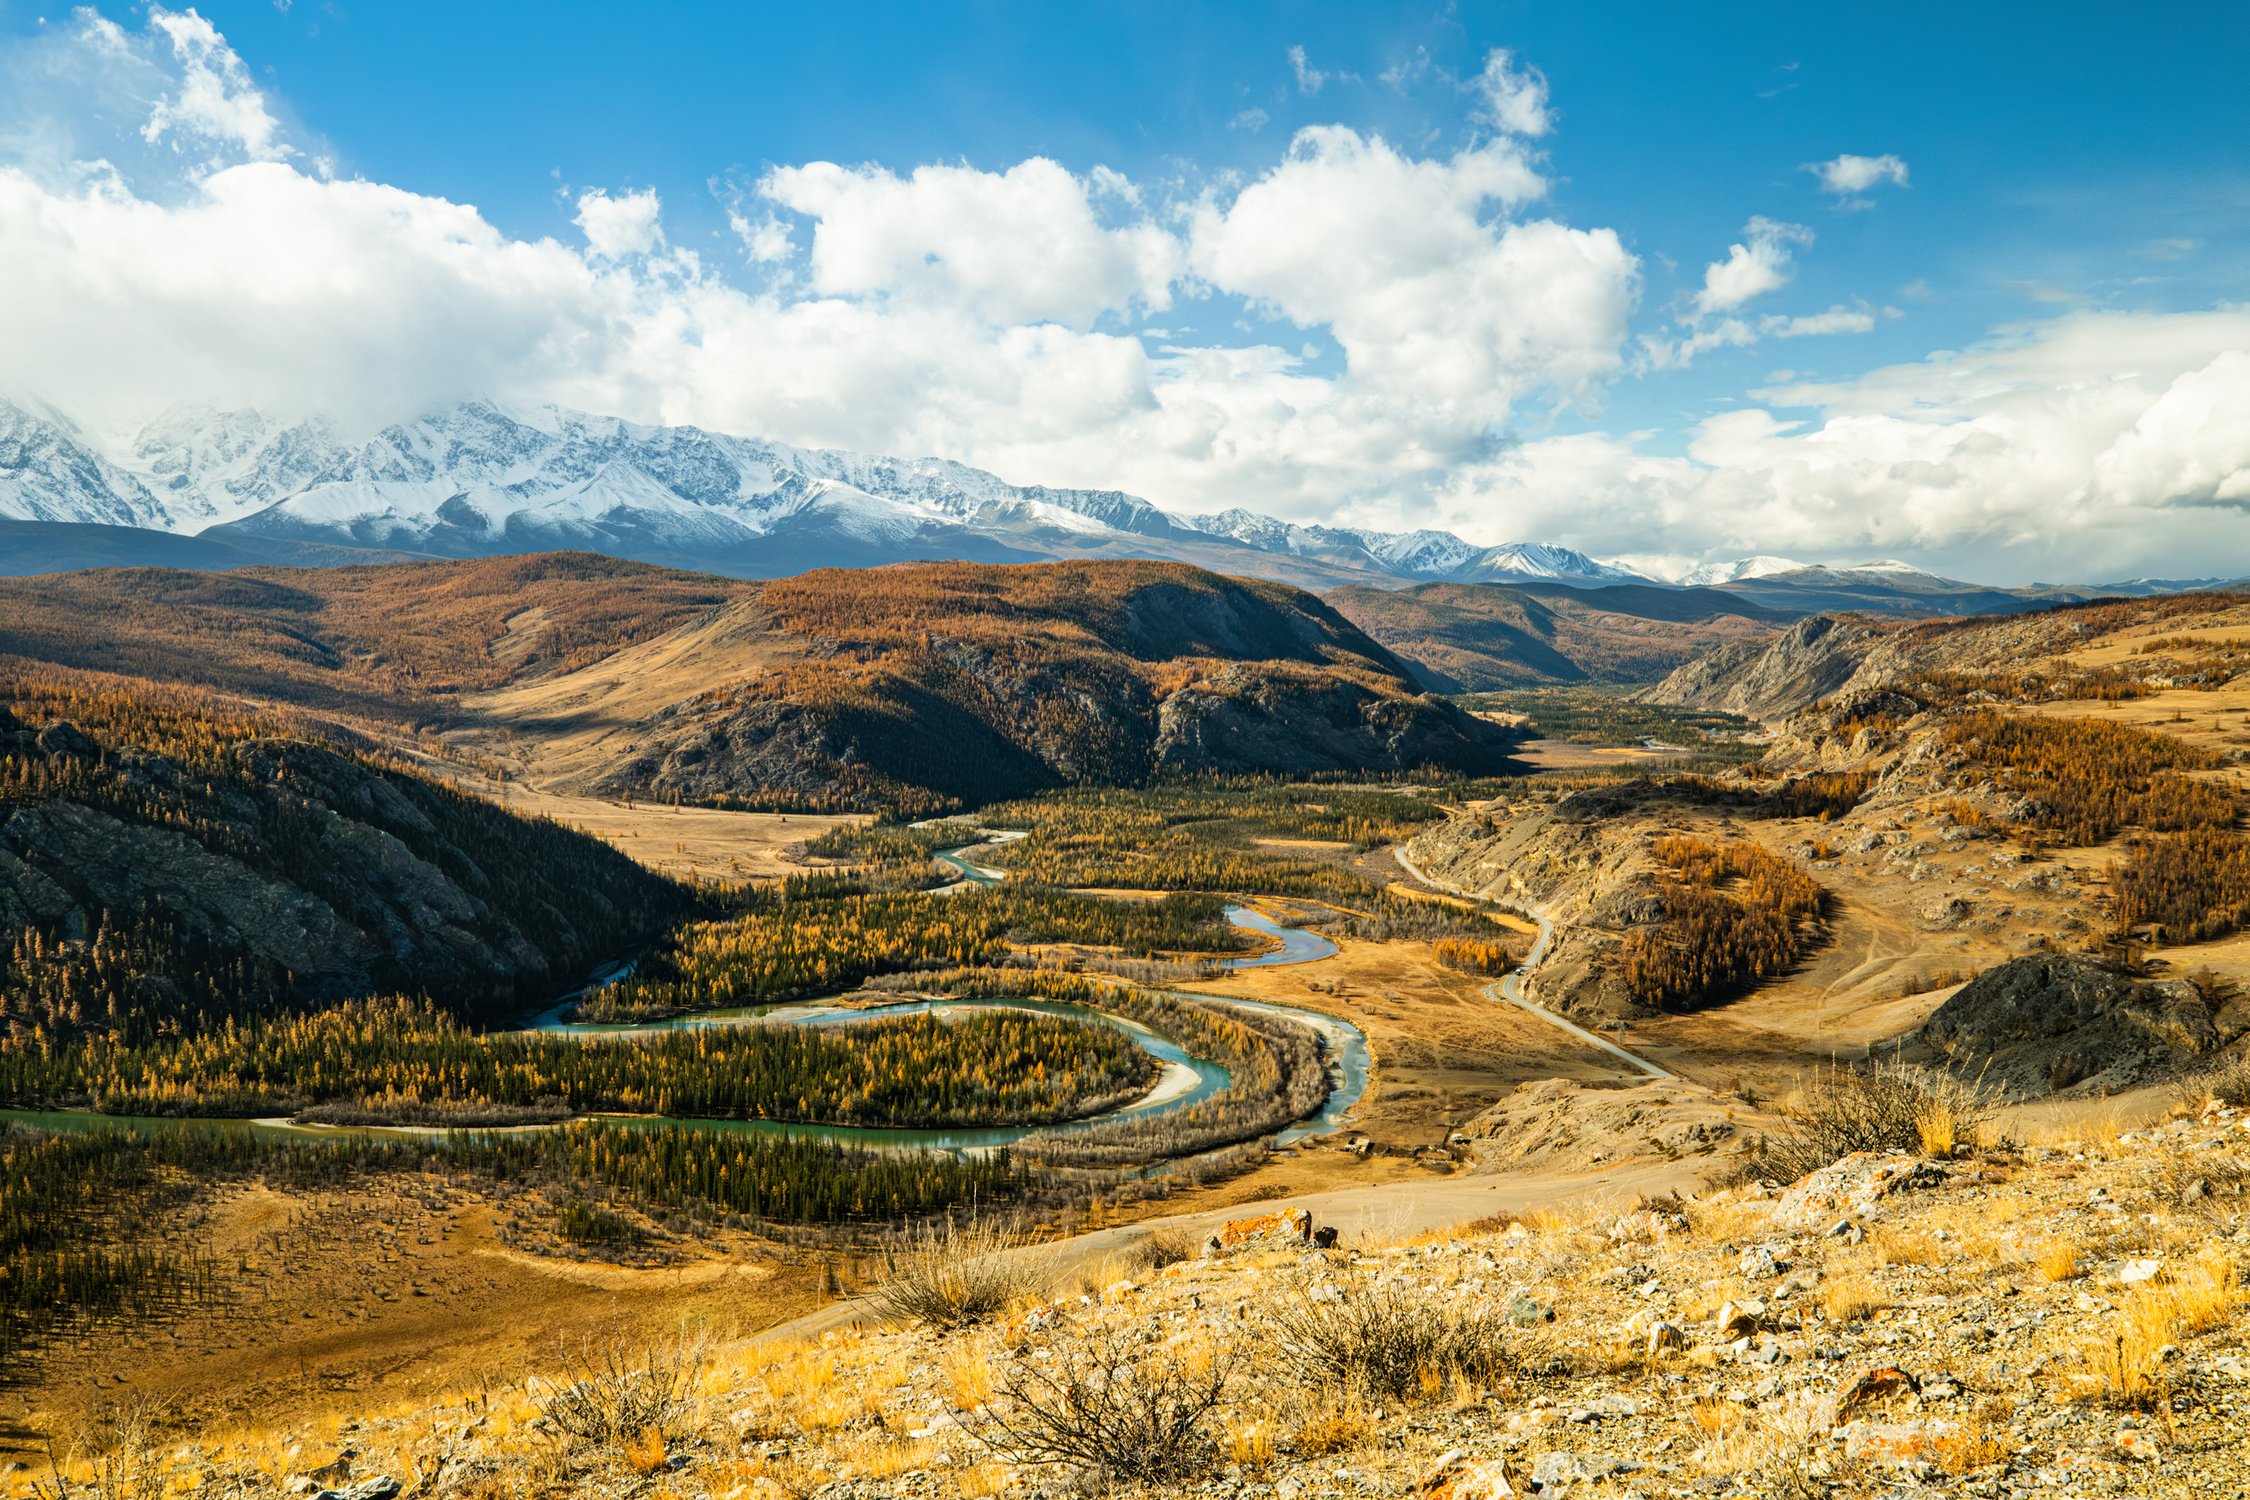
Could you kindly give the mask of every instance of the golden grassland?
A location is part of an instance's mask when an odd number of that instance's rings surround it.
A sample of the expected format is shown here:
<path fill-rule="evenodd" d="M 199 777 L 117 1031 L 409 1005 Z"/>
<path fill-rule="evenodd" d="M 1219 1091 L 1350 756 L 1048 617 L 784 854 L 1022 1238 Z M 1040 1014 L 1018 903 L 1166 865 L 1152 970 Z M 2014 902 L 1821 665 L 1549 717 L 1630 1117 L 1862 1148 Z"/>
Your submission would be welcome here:
<path fill-rule="evenodd" d="M 2182 1487 L 2226 1480 L 2239 1460 L 2239 1430 L 2197 1374 L 2237 1349 L 2244 1303 L 2240 1188 L 2249 1174 L 2240 1115 L 2186 1102 L 2169 1125 L 2129 1132 L 2078 1129 L 1957 1143 L 1935 1179 L 1855 1216 L 1865 1233 L 1844 1239 L 1802 1227 L 1773 1188 L 1731 1188 L 1689 1200 L 1588 1195 L 1406 1232 L 1361 1229 L 1326 1253 L 1255 1234 L 1217 1257 L 1196 1250 L 1208 1220 L 1109 1235 L 1098 1258 L 988 1237 L 937 1237 L 891 1263 L 890 1295 L 757 1335 L 727 1317 L 730 1284 L 682 1275 L 671 1293 L 601 1268 L 576 1273 L 625 1293 L 594 1316 L 416 1366 L 417 1379 L 360 1386 L 344 1404 L 286 1397 L 232 1414 L 111 1399 L 80 1402 L 57 1460 L 72 1484 L 134 1473 L 155 1493 L 243 1496 L 278 1488 L 350 1451 L 349 1471 L 466 1495 L 792 1496 L 846 1479 L 940 1496 L 990 1496 L 1059 1475 L 1022 1463 L 1025 1403 L 1050 1396 L 1110 1463 L 1140 1462 L 1151 1446 L 1110 1409 L 1062 1394 L 1039 1374 L 1098 1356 L 1112 1381 L 1166 1410 L 1193 1440 L 1167 1450 L 1177 1480 L 1317 1484 L 1339 1462 L 1393 1490 L 1419 1485 L 1449 1449 L 1526 1474 L 1548 1453 L 1664 1457 L 1643 1492 L 1686 1495 L 1715 1477 L 1821 1475 L 1847 1495 L 1879 1494 L 1900 1461 L 1947 1478 L 2028 1479 L 2075 1449 L 2092 1469 Z M 41 1454 L 4 1482 L 19 1497 L 49 1477 Z M 1746 1389 L 1773 1369 L 1795 1377 L 1758 1399 Z M 1784 1270 L 1757 1270 L 1743 1247 L 1772 1247 Z M 495 1280 L 515 1275 L 515 1262 L 486 1256 Z M 260 1373 L 221 1361 L 212 1380 Z"/>

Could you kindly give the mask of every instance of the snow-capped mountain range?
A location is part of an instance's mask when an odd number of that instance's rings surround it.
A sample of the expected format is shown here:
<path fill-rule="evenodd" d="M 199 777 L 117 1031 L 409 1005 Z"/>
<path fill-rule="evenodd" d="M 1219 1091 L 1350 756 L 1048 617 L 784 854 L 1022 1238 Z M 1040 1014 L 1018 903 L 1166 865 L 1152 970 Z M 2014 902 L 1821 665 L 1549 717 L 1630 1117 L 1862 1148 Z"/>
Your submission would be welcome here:
<path fill-rule="evenodd" d="M 1173 514 L 1126 492 L 1015 485 L 962 463 L 813 449 L 687 427 L 646 425 L 549 406 L 509 407 L 487 400 L 463 401 L 355 443 L 322 418 L 283 422 L 258 411 L 179 405 L 123 439 L 99 439 L 42 401 L 0 398 L 0 574 L 130 562 L 225 568 L 261 561 L 334 563 L 379 555 L 462 558 L 569 547 L 734 576 L 779 576 L 813 567 L 938 558 L 994 562 L 1113 557 L 1163 557 L 1308 586 L 1469 582 L 1718 587 L 1785 610 L 1830 607 L 2018 607 L 2085 590 L 1984 590 L 1896 561 L 1821 565 L 1761 554 L 1658 573 L 1600 560 L 1566 547 L 1526 542 L 1481 547 L 1443 530 L 1394 532 L 1293 523 L 1238 508 L 1207 515 Z M 2134 581 L 2099 592 L 2163 592 L 2195 582 Z"/>
<path fill-rule="evenodd" d="M 1071 556 L 1161 556 L 1303 582 L 1545 579 L 1588 584 L 1650 580 L 1570 549 L 1530 543 L 1481 548 L 1443 531 L 1397 533 L 1293 524 L 1238 509 L 1207 516 L 1174 515 L 1124 492 L 1018 486 L 960 463 L 807 449 L 682 426 L 650 426 L 548 406 L 517 408 L 470 400 L 349 444 L 323 419 L 283 423 L 256 411 L 184 406 L 169 411 L 120 444 L 104 445 L 51 407 L 0 400 L 0 518 L 122 526 L 235 542 L 303 542 L 453 558 L 571 546 L 730 574 L 783 574 L 812 566 L 940 557 L 1022 561 Z"/>

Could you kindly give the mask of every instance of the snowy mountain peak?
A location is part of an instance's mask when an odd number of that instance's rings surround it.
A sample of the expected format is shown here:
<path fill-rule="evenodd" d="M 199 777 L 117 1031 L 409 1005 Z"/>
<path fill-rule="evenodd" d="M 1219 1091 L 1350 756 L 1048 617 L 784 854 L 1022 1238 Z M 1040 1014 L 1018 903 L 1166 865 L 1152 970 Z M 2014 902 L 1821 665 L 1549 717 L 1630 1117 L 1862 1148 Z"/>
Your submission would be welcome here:
<path fill-rule="evenodd" d="M 1753 555 L 1733 560 L 1704 563 L 1677 575 L 1674 581 L 1688 587 L 1708 586 L 1770 576 L 1803 569 L 1806 565 L 1791 559 L 1769 555 Z"/>
<path fill-rule="evenodd" d="M 0 400 L 0 517 L 28 521 L 75 522 L 164 528 L 167 512 L 145 483 L 101 455 L 72 421 L 40 402 Z"/>
<path fill-rule="evenodd" d="M 0 405 L 0 516 L 267 537 L 451 556 L 575 546 L 680 566 L 760 573 L 922 556 L 1018 560 L 1076 556 L 1173 556 L 1219 569 L 1315 582 L 1553 579 L 1582 585 L 1645 579 L 1567 548 L 1525 542 L 1486 548 L 1439 529 L 1392 532 L 1298 524 L 1240 509 L 1181 518 L 1126 492 L 1017 485 L 955 461 L 809 449 L 684 426 L 652 426 L 552 405 L 516 406 L 479 398 L 458 403 L 349 443 L 325 420 L 285 421 L 258 411 L 182 403 L 157 416 L 117 452 L 107 454 L 60 416 L 29 405 Z"/>

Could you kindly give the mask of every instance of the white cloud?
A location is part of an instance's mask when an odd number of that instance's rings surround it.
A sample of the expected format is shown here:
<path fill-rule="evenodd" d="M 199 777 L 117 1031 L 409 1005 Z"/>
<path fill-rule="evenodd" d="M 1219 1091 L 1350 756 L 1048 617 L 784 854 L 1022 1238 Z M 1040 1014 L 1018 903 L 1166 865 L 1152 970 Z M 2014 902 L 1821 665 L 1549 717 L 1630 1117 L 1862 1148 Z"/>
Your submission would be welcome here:
<path fill-rule="evenodd" d="M 292 153 L 280 140 L 281 129 L 242 62 L 211 23 L 192 9 L 176 13 L 153 4 L 148 10 L 149 25 L 167 39 L 178 68 L 177 91 L 158 97 L 142 129 L 143 139 L 154 145 L 167 137 L 237 150 L 255 160 L 273 160 Z M 124 42 L 124 33 L 111 25 L 102 38 L 113 46 Z"/>
<path fill-rule="evenodd" d="M 1482 72 L 1474 82 L 1483 99 L 1479 115 L 1503 132 L 1532 137 L 1544 136 L 1551 129 L 1547 81 L 1537 69 L 1519 69 L 1507 48 L 1489 51 Z"/>
<path fill-rule="evenodd" d="M 1161 186 L 1035 158 L 1000 172 L 803 164 L 715 194 L 759 275 L 739 287 L 666 242 L 655 192 L 587 191 L 574 204 L 578 233 L 526 239 L 503 233 L 472 207 L 375 183 L 322 177 L 303 138 L 244 113 L 241 63 L 192 28 L 185 55 L 159 23 L 132 32 L 83 16 L 41 43 L 31 72 L 0 56 L 0 388 L 42 396 L 105 427 L 126 424 L 189 395 L 292 412 L 329 409 L 359 430 L 476 393 L 871 451 L 952 456 L 1024 481 L 1126 488 L 1189 510 L 1240 504 L 1338 524 L 1449 525 L 1478 540 L 1548 539 L 1609 553 L 2040 557 L 2048 576 L 2167 569 L 2250 572 L 2250 310 L 2160 316 L 2065 314 L 1966 350 L 1841 381 L 1771 389 L 1681 435 L 1538 434 L 1551 411 L 1595 398 L 1623 369 L 1641 267 L 1616 233 L 1541 215 L 1546 190 L 1527 114 L 1428 156 L 1337 125 L 1300 131 L 1270 169 L 1212 187 L 1183 211 Z M 1863 332 L 1892 310 L 1850 304 L 1794 316 L 1747 309 L 1786 280 L 1803 228 L 1754 219 L 1648 364 L 1760 339 Z M 1295 325 L 1221 340 L 1184 333 L 1262 317 Z M 154 100 L 172 101 L 158 142 L 140 138 Z M 1163 336 L 1139 314 L 1188 304 Z"/>
<path fill-rule="evenodd" d="M 1875 325 L 1875 316 L 1868 308 L 1836 306 L 1817 314 L 1793 316 L 1772 315 L 1761 320 L 1761 332 L 1779 338 L 1871 332 Z"/>
<path fill-rule="evenodd" d="M 794 254 L 797 246 L 787 226 L 770 214 L 753 217 L 737 210 L 730 210 L 728 216 L 729 227 L 741 243 L 746 257 L 754 263 L 771 264 L 788 261 Z"/>
<path fill-rule="evenodd" d="M 1330 82 L 1347 83 L 1358 82 L 1357 74 L 1339 71 L 1322 71 L 1309 67 L 1306 49 L 1301 45 L 1292 45 L 1287 50 L 1287 57 L 1291 64 L 1299 92 L 1307 95 L 1316 94 Z"/>
<path fill-rule="evenodd" d="M 577 200 L 578 213 L 573 221 L 583 232 L 590 250 L 599 257 L 612 260 L 653 253 L 663 242 L 660 201 L 653 188 L 613 195 L 598 188 L 583 193 Z"/>
<path fill-rule="evenodd" d="M 1638 265 L 1610 230 L 1580 231 L 1547 220 L 1515 221 L 1491 213 L 1520 206 L 1544 194 L 1545 183 L 1514 144 L 1499 138 L 1440 160 L 1410 158 L 1382 140 L 1338 126 L 1300 131 L 1284 161 L 1223 205 L 1208 202 L 1194 215 L 1190 264 L 1214 288 L 1244 296 L 1305 327 L 1327 325 L 1347 354 L 1353 382 L 1503 415 L 1510 401 L 1539 386 L 1573 394 L 1617 368 Z"/>
<path fill-rule="evenodd" d="M 1183 255 L 1176 237 L 1146 219 L 1108 228 L 1094 210 L 1088 184 L 1046 158 L 1032 158 L 999 174 L 959 166 L 924 166 L 903 177 L 879 167 L 849 168 L 826 162 L 773 169 L 759 183 L 759 192 L 781 208 L 812 218 L 811 285 L 821 293 L 849 297 L 880 296 L 950 305 L 1000 324 L 1051 321 L 1084 328 L 1105 312 L 1167 308 Z M 1093 184 L 1129 202 L 1115 173 Z"/>
<path fill-rule="evenodd" d="M 1696 297 L 1695 306 L 1698 315 L 1730 312 L 1786 283 L 1791 275 L 1794 248 L 1813 242 L 1813 232 L 1802 226 L 1761 217 L 1753 217 L 1746 226 L 1743 240 L 1730 246 L 1726 260 L 1707 265 L 1702 288 Z"/>
<path fill-rule="evenodd" d="M 1845 153 L 1826 161 L 1806 164 L 1804 170 L 1815 174 L 1822 191 L 1843 199 L 1855 200 L 1871 188 L 1886 183 L 1903 188 L 1909 185 L 1908 163 L 1894 153 L 1870 156 Z"/>
<path fill-rule="evenodd" d="M 1765 552 L 1866 557 L 1901 552 L 2028 575 L 2096 581 L 2156 569 L 2236 574 L 2250 569 L 2250 419 L 2250 311 L 2193 314 L 2079 314 L 2018 330 L 1970 350 L 1879 370 L 1855 380 L 1764 391 L 1765 406 L 1723 413 L 1698 424 L 1683 456 L 1645 453 L 1643 437 L 1584 436 L 1540 441 L 1451 474 L 1438 522 L 1501 514 L 1511 534 L 1548 536 L 1602 552 L 1647 551 L 1651 540 L 1701 556 Z"/>
<path fill-rule="evenodd" d="M 1270 116 L 1263 108 L 1251 107 L 1238 112 L 1229 122 L 1230 128 L 1255 133 L 1261 130 L 1270 120 Z"/>

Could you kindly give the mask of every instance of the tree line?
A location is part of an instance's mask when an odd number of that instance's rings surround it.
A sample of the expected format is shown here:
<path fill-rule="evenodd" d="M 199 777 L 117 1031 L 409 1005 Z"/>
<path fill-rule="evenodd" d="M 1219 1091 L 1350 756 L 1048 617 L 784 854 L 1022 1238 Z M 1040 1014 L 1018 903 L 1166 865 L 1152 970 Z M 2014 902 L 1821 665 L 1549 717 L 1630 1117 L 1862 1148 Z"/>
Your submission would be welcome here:
<path fill-rule="evenodd" d="M 947 896 L 886 893 L 797 901 L 766 895 L 736 915 L 681 925 L 641 961 L 631 976 L 588 997 L 578 1009 L 581 1019 L 617 1021 L 768 1004 L 847 990 L 876 975 L 921 969 L 977 967 L 997 962 L 1015 946 L 1065 943 L 1114 948 L 1141 958 L 1163 953 L 1239 951 L 1248 941 L 1225 920 L 1223 901 L 1186 892 L 1155 902 L 1106 899 L 1012 881 Z"/>
<path fill-rule="evenodd" d="M 1628 932 L 1621 947 L 1622 971 L 1627 990 L 1641 1003 L 1666 1010 L 1690 1009 L 1730 997 L 1749 985 L 1788 971 L 1815 945 L 1822 935 L 1826 892 L 1798 866 L 1747 840 L 1719 841 L 1684 835 L 1657 838 L 1651 854 L 1666 877 L 1656 884 L 1663 917 L 1656 925 Z"/>
<path fill-rule="evenodd" d="M 484 1124 L 597 1112 L 893 1126 L 1050 1123 L 1117 1102 L 1154 1083 L 1155 1063 L 1114 1027 L 1063 1016 L 997 1009 L 942 1018 L 923 1014 L 828 1026 L 781 1023 L 695 1028 L 609 1039 L 522 1032 L 480 1035 L 428 1003 L 393 999 L 348 1005 L 310 1015 L 228 1019 L 197 1033 L 129 1042 L 90 1033 L 50 1044 L 0 1044 L 0 1103 L 18 1107 L 90 1109 L 113 1115 L 298 1116 L 357 1123 Z"/>

